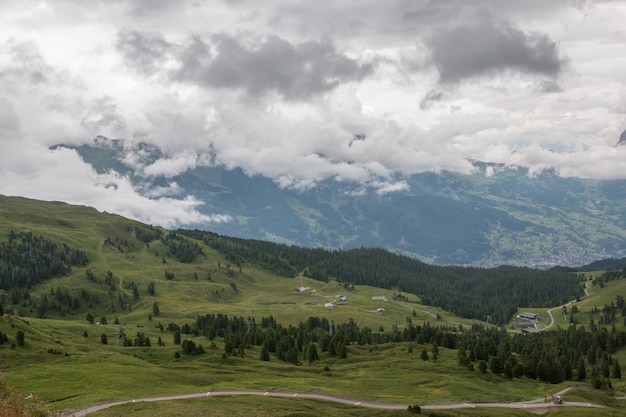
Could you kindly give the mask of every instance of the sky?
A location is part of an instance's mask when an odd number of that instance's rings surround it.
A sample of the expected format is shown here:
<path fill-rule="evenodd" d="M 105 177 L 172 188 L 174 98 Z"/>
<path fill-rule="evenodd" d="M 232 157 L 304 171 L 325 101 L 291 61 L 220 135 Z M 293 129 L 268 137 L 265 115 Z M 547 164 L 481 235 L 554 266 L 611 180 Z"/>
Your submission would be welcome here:
<path fill-rule="evenodd" d="M 98 174 L 70 148 L 49 149 L 53 144 L 92 144 L 96 136 L 154 143 L 164 151 L 164 159 L 142 166 L 131 145 L 125 162 L 148 176 L 172 176 L 196 166 L 216 164 L 271 178 L 280 186 L 309 191 L 326 179 L 362 184 L 374 193 L 390 193 L 408 190 L 401 177 L 423 172 L 472 172 L 471 159 L 528 167 L 532 174 L 551 167 L 563 177 L 626 179 L 626 146 L 615 146 L 626 127 L 626 1 L 542 0 L 385 0 L 298 1 L 270 0 L 152 0 L 98 0 L 0 1 L 0 193 L 82 204 L 166 227 L 178 225 L 229 221 L 228 216 L 199 214 L 200 200 L 168 197 L 167 192 L 147 194 L 116 173 Z"/>

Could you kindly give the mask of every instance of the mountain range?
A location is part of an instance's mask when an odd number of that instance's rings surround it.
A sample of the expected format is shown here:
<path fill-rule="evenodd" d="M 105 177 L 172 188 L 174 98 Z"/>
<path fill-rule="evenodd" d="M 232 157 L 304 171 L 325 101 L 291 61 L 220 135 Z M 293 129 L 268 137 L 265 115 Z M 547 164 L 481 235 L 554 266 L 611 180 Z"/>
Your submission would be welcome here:
<path fill-rule="evenodd" d="M 205 204 L 197 208 L 201 213 L 226 215 L 230 222 L 183 225 L 230 236 L 333 249 L 347 249 L 359 247 L 379 247 L 438 265 L 466 265 L 489 267 L 505 264 L 548 268 L 554 265 L 578 266 L 600 259 L 626 256 L 626 180 L 603 180 L 560 177 L 553 169 L 531 174 L 527 168 L 472 160 L 474 171 L 470 174 L 447 172 L 427 172 L 395 179 L 408 185 L 403 190 L 382 194 L 367 190 L 358 184 L 326 180 L 307 190 L 284 188 L 269 178 L 248 174 L 239 168 L 231 169 L 215 164 L 211 158 L 174 175 L 148 174 L 150 167 L 168 158 L 162 150 L 152 144 L 97 136 L 91 144 L 55 146 L 73 149 L 99 173 L 114 171 L 129 178 L 138 190 L 146 196 L 158 195 L 173 198 L 193 197 Z"/>

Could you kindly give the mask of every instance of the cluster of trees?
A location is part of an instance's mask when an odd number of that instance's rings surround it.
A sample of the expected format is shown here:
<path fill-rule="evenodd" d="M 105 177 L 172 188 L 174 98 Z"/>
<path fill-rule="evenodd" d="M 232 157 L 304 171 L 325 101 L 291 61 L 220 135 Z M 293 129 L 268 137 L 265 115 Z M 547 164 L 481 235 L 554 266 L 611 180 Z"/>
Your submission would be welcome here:
<path fill-rule="evenodd" d="M 159 240 L 163 237 L 163 232 L 160 228 L 149 225 L 137 225 L 133 226 L 129 225 L 125 228 L 130 234 L 134 236 L 139 240 L 147 244 L 155 240 Z"/>
<path fill-rule="evenodd" d="M 312 317 L 296 326 L 283 327 L 271 316 L 262 318 L 259 325 L 254 318 L 232 317 L 222 314 L 209 314 L 198 317 L 194 323 L 179 326 L 171 322 L 166 328 L 174 334 L 174 344 L 180 344 L 181 334 L 196 336 L 206 336 L 210 341 L 220 336 L 224 341 L 224 354 L 243 357 L 246 350 L 253 346 L 261 346 L 261 360 L 269 360 L 272 353 L 280 360 L 295 364 L 318 360 L 320 352 L 341 358 L 347 358 L 349 344 L 372 345 L 390 342 L 415 341 L 419 343 L 432 343 L 451 348 L 455 348 L 457 339 L 456 328 L 443 326 L 435 327 L 427 323 L 423 326 L 415 326 L 409 321 L 409 326 L 401 332 L 395 325 L 390 332 L 380 331 L 376 332 L 366 327 L 360 329 L 352 319 L 347 323 L 337 324 L 324 318 Z"/>
<path fill-rule="evenodd" d="M 105 245 L 118 251 L 123 253 L 126 252 L 131 252 L 137 250 L 138 246 L 137 241 L 132 239 L 116 237 L 112 238 L 107 236 L 104 241 Z"/>
<path fill-rule="evenodd" d="M 610 378 L 621 378 L 621 368 L 618 361 L 612 355 L 617 349 L 626 346 L 626 331 L 596 327 L 588 330 L 581 326 L 572 325 L 567 329 L 552 330 L 531 335 L 511 334 L 502 328 L 489 328 L 477 324 L 471 327 L 435 326 L 427 322 L 415 326 L 408 317 L 406 326 L 401 330 L 395 325 L 388 331 L 381 329 L 374 331 L 367 327 L 360 327 L 353 321 L 337 324 L 325 318 L 311 317 L 298 325 L 282 326 L 271 316 L 262 318 L 259 324 L 254 318 L 232 317 L 222 314 L 208 314 L 199 317 L 191 324 L 177 325 L 171 322 L 166 328 L 174 333 L 174 344 L 181 344 L 181 334 L 197 337 L 205 336 L 211 341 L 220 336 L 224 341 L 224 355 L 244 356 L 246 350 L 254 346 L 260 347 L 260 359 L 266 361 L 273 356 L 282 361 L 297 365 L 318 360 L 321 354 L 343 358 L 347 358 L 350 345 L 374 345 L 392 342 L 413 342 L 431 345 L 430 351 L 424 349 L 421 356 L 423 360 L 436 360 L 441 347 L 457 350 L 458 364 L 469 368 L 513 378 L 525 377 L 554 384 L 569 380 L 588 381 L 596 388 L 611 388 Z M 183 341 L 183 353 L 195 355 L 205 351 L 191 341 Z"/>
<path fill-rule="evenodd" d="M 193 242 L 178 235 L 176 231 L 172 231 L 160 240 L 167 246 L 167 254 L 180 262 L 187 263 L 193 262 L 200 257 L 206 258 L 206 255 L 197 242 Z"/>
<path fill-rule="evenodd" d="M 626 267 L 620 271 L 611 271 L 613 270 L 606 271 L 602 274 L 596 277 L 592 281 L 592 285 L 597 285 L 601 288 L 603 288 L 605 284 L 611 281 L 626 278 Z"/>
<path fill-rule="evenodd" d="M 78 311 L 81 307 L 81 301 L 88 305 L 99 304 L 99 297 L 84 288 L 71 292 L 63 287 L 59 286 L 55 289 L 50 288 L 50 296 L 43 294 L 38 301 L 30 300 L 27 304 L 36 309 L 38 317 L 44 317 L 48 312 L 53 311 L 61 314 Z"/>
<path fill-rule="evenodd" d="M 140 331 L 137 332 L 134 339 L 127 337 L 126 333 L 121 329 L 118 335 L 118 344 L 125 347 L 148 347 L 152 346 L 150 338 Z M 101 334 L 101 344 L 108 344 L 108 339 L 106 334 Z M 161 345 L 159 342 L 159 346 Z"/>
<path fill-rule="evenodd" d="M 91 290 L 86 288 L 74 289 L 68 289 L 61 286 L 50 288 L 49 294 L 43 294 L 36 298 L 31 298 L 30 292 L 24 288 L 13 288 L 9 294 L 9 299 L 12 305 L 18 305 L 17 314 L 22 315 L 35 314 L 41 318 L 46 317 L 51 314 L 63 316 L 76 313 L 102 305 L 104 301 L 101 293 L 96 290 Z M 131 310 L 131 302 L 139 300 L 140 296 L 140 290 L 134 281 L 124 282 L 124 288 L 132 293 L 132 299 L 124 291 L 120 291 L 115 281 L 113 272 L 109 270 L 101 278 L 88 269 L 85 274 L 87 280 L 97 284 L 106 286 L 109 294 L 110 308 L 115 310 L 115 299 L 114 295 L 117 291 L 117 305 L 121 311 Z M 154 291 L 154 283 L 153 286 L 147 288 L 147 292 Z"/>
<path fill-rule="evenodd" d="M 510 378 L 525 377 L 555 384 L 568 380 L 584 381 L 588 374 L 588 367 L 591 367 L 592 385 L 597 388 L 610 387 L 609 377 L 621 378 L 621 369 L 618 361 L 610 355 L 619 347 L 626 346 L 626 332 L 610 332 L 605 328 L 597 328 L 594 332 L 572 325 L 568 329 L 543 332 L 531 335 L 512 335 L 503 330 L 480 328 L 464 335 L 458 342 L 458 364 L 472 369 L 476 366 L 483 372 L 490 371 Z M 608 342 L 610 337 L 614 342 Z"/>
<path fill-rule="evenodd" d="M 345 251 L 332 251 L 321 249 L 311 249 L 253 240 L 247 240 L 221 236 L 214 233 L 195 230 L 177 230 L 178 234 L 201 240 L 207 245 L 219 250 L 230 262 L 239 267 L 247 262 L 287 277 L 294 277 L 299 273 L 314 279 L 327 282 L 332 279 L 342 282 L 347 289 L 359 284 L 389 289 L 397 287 L 400 291 L 420 296 L 423 303 L 442 308 L 463 317 L 485 320 L 498 324 L 508 323 L 520 305 L 531 307 L 546 307 L 561 304 L 582 296 L 583 288 L 580 282 L 583 278 L 577 276 L 562 268 L 545 271 L 527 268 L 504 266 L 493 269 L 433 266 L 404 256 L 396 255 L 382 249 L 372 249 L 364 248 Z"/>
<path fill-rule="evenodd" d="M 622 258 L 610 258 L 593 262 L 589 264 L 573 270 L 575 271 L 586 272 L 606 270 L 609 271 L 617 271 L 622 270 L 623 273 L 626 272 L 626 257 Z"/>
<path fill-rule="evenodd" d="M 16 233 L 11 230 L 8 235 L 8 241 L 0 243 L 0 288 L 7 290 L 15 288 L 26 289 L 51 278 L 68 274 L 71 270 L 71 266 L 84 266 L 89 262 L 84 250 L 75 249 L 70 247 L 65 243 L 59 244 L 30 232 L 24 232 Z"/>
<path fill-rule="evenodd" d="M 6 333 L 0 332 L 0 345 L 5 344 L 11 342 L 11 347 L 11 349 L 15 349 L 16 346 L 24 346 L 25 342 L 25 334 L 23 331 L 19 330 L 16 332 L 15 341 L 11 341 Z"/>
<path fill-rule="evenodd" d="M 181 344 L 181 349 L 183 353 L 188 354 L 193 356 L 202 354 L 204 353 L 204 349 L 202 345 L 201 344 L 195 345 L 197 344 L 193 341 L 189 340 L 184 340 Z"/>
<path fill-rule="evenodd" d="M 116 290 L 116 284 L 114 278 L 113 272 L 109 270 L 106 273 L 103 280 L 98 277 L 88 268 L 86 271 L 86 279 L 92 282 L 100 285 L 104 284 L 108 286 L 109 291 L 112 292 Z"/>

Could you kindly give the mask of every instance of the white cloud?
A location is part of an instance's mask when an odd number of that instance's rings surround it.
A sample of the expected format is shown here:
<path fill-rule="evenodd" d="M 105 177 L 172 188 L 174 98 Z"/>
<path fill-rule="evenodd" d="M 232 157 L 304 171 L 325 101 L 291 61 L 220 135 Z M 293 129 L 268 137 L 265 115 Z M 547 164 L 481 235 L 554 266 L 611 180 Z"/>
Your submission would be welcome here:
<path fill-rule="evenodd" d="M 399 176 L 426 171 L 471 171 L 467 158 L 529 166 L 533 170 L 553 166 L 561 175 L 600 178 L 626 178 L 623 166 L 625 147 L 613 148 L 626 124 L 626 61 L 624 57 L 626 6 L 621 2 L 584 2 L 589 7 L 574 7 L 580 3 L 532 1 L 522 3 L 487 0 L 477 7 L 464 1 L 426 2 L 391 1 L 383 8 L 374 0 L 320 4 L 272 0 L 260 3 L 247 0 L 228 2 L 161 1 L 147 8 L 131 0 L 97 1 L 62 0 L 48 3 L 3 2 L 0 6 L 0 154 L 12 156 L 0 170 L 1 192 L 92 204 L 102 209 L 130 207 L 131 215 L 167 222 L 167 210 L 179 221 L 197 221 L 197 202 L 164 199 L 178 190 L 165 188 L 145 199 L 122 177 L 96 175 L 71 153 L 49 153 L 45 147 L 62 142 L 75 144 L 88 143 L 97 135 L 151 142 L 161 148 L 166 156 L 154 161 L 142 149 L 128 148 L 123 162 L 149 176 L 173 176 L 199 165 L 213 163 L 274 179 L 280 186 L 307 189 L 326 179 L 345 181 L 381 192 L 406 189 Z M 481 16 L 482 27 L 471 23 L 468 16 Z M 491 39 L 493 48 L 485 48 L 479 36 Z M 505 55 L 510 46 L 520 53 L 516 56 Z M 355 133 L 365 137 L 354 142 Z"/>
<path fill-rule="evenodd" d="M 183 173 L 190 169 L 194 169 L 196 165 L 197 156 L 194 150 L 186 150 L 172 156 L 171 158 L 166 158 L 160 159 L 150 165 L 146 166 L 143 170 L 144 174 L 148 176 L 163 176 L 170 178 Z"/>
<path fill-rule="evenodd" d="M 52 151 L 38 144 L 17 140 L 3 140 L 2 145 L 3 151 L 0 155 L 0 194 L 25 196 L 45 200 L 64 201 L 69 203 L 92 206 L 104 211 L 112 212 L 148 223 L 165 227 L 174 227 L 187 224 L 204 224 L 228 222 L 232 220 L 230 216 L 221 214 L 209 215 L 201 214 L 196 208 L 203 203 L 191 198 L 181 200 L 156 196 L 151 199 L 139 194 L 128 179 L 115 173 L 98 174 L 80 159 L 75 151 L 63 148 Z"/>

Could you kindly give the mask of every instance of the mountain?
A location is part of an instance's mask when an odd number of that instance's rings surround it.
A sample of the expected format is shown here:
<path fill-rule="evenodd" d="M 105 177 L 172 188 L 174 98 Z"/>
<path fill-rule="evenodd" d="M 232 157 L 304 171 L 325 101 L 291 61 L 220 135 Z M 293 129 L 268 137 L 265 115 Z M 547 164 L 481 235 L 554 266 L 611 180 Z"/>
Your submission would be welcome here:
<path fill-rule="evenodd" d="M 532 176 L 526 168 L 474 161 L 475 171 L 470 175 L 450 172 L 422 173 L 395 180 L 405 180 L 408 190 L 384 194 L 364 191 L 359 184 L 340 182 L 333 179 L 320 182 L 314 189 L 302 191 L 281 187 L 269 178 L 247 175 L 242 169 L 228 169 L 213 163 L 210 154 L 206 162 L 173 176 L 146 174 L 166 156 L 158 147 L 150 144 L 98 137 L 91 144 L 79 146 L 58 145 L 73 149 L 98 172 L 116 171 L 132 180 L 137 189 L 148 196 L 159 190 L 160 195 L 175 198 L 193 197 L 206 203 L 198 209 L 205 214 L 228 214 L 233 220 L 227 223 L 184 225 L 231 236 L 273 241 L 304 246 L 347 249 L 361 247 L 380 247 L 439 265 L 451 264 L 487 267 L 505 264 L 547 267 L 554 265 L 578 266 L 598 259 L 626 256 L 626 181 L 563 178 L 551 169 Z"/>
<path fill-rule="evenodd" d="M 1 362 L 0 410 L 16 411 L 14 399 L 36 400 L 42 415 L 84 415 L 107 404 L 116 406 L 108 415 L 138 416 L 156 410 L 140 399 L 203 396 L 194 409 L 179 401 L 174 405 L 158 405 L 159 415 L 195 414 L 232 415 L 275 415 L 281 403 L 242 404 L 239 399 L 221 403 L 215 399 L 228 391 L 288 394 L 294 404 L 295 393 L 319 392 L 378 404 L 393 403 L 453 404 L 501 401 L 508 408 L 512 401 L 527 401 L 575 382 L 581 393 L 568 392 L 566 404 L 589 395 L 606 406 L 598 416 L 623 416 L 623 407 L 612 398 L 625 392 L 618 361 L 626 345 L 626 326 L 618 314 L 624 307 L 626 272 L 571 273 L 569 268 L 537 269 L 503 266 L 494 269 L 451 266 L 433 266 L 379 249 L 328 251 L 225 236 L 201 230 L 167 230 L 81 206 L 0 196 L 0 358 Z M 321 415 L 317 406 L 309 404 L 283 415 Z M 408 415 L 402 409 L 362 414 L 359 407 L 358 415 Z M 6 384 L 23 392 L 6 401 Z M 339 413 L 333 408 L 324 414 L 354 416 L 354 409 Z M 22 409 L 8 415 L 36 415 Z M 364 388 L 354 388 L 355 374 Z M 467 415 L 486 415 L 481 408 Z"/>

